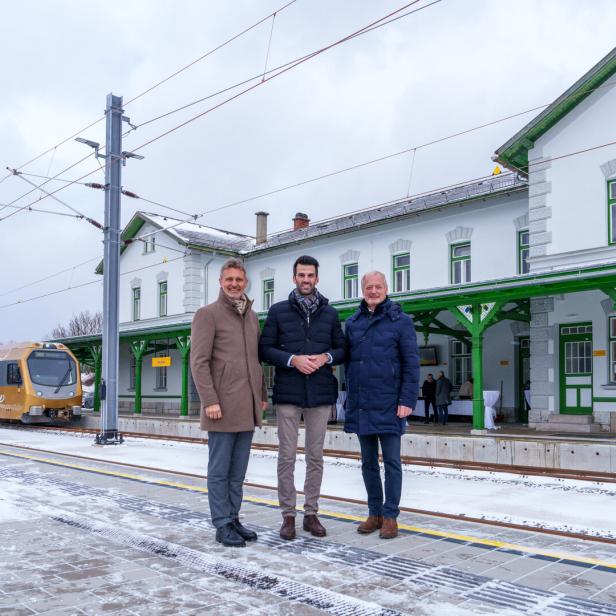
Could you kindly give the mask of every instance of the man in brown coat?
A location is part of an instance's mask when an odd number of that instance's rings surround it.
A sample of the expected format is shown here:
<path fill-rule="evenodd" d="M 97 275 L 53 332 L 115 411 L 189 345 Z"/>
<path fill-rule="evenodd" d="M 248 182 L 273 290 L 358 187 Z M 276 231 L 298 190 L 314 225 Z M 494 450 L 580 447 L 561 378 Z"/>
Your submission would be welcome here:
<path fill-rule="evenodd" d="M 191 341 L 191 370 L 201 403 L 201 430 L 208 430 L 208 445 L 209 455 L 207 476 L 208 496 L 212 521 L 216 529 L 216 540 L 226 546 L 244 547 L 246 541 L 257 540 L 257 534 L 240 524 L 239 515 L 243 493 L 243 487 L 255 426 L 261 426 L 261 413 L 267 406 L 267 393 L 262 369 L 258 357 L 259 324 L 256 315 L 251 309 L 252 301 L 244 294 L 248 281 L 243 263 L 236 259 L 229 259 L 222 266 L 220 276 L 220 294 L 216 301 L 198 310 L 193 318 Z"/>

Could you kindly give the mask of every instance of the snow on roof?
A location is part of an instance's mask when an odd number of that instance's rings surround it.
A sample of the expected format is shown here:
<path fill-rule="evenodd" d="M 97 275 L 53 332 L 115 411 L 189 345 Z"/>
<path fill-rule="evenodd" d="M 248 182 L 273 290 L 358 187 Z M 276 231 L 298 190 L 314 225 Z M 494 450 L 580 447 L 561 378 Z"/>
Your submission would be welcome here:
<path fill-rule="evenodd" d="M 244 255 L 254 252 L 278 247 L 303 240 L 329 234 L 343 232 L 375 224 L 384 223 L 403 216 L 479 198 L 498 195 L 527 188 L 527 182 L 516 174 L 507 173 L 480 181 L 462 184 L 443 190 L 437 191 L 382 205 L 321 221 L 317 221 L 304 228 L 269 235 L 266 242 L 257 245 L 253 237 L 202 225 L 196 222 L 187 222 L 174 218 L 146 212 L 138 213 L 142 218 L 165 230 L 181 242 L 208 248 L 231 251 Z"/>
<path fill-rule="evenodd" d="M 143 217 L 172 235 L 182 242 L 206 246 L 212 248 L 231 250 L 239 252 L 248 251 L 254 243 L 254 239 L 248 236 L 203 225 L 196 222 L 188 222 L 167 216 L 163 216 L 147 212 L 142 212 Z"/>

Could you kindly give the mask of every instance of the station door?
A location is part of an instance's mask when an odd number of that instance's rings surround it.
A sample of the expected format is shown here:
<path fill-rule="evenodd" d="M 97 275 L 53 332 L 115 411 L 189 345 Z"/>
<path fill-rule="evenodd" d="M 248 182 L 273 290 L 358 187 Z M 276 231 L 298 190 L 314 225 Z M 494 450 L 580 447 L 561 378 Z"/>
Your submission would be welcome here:
<path fill-rule="evenodd" d="M 593 362 L 592 343 L 592 323 L 587 323 L 561 325 L 559 332 L 559 370 L 560 410 L 561 414 L 592 414 L 592 366 Z"/>

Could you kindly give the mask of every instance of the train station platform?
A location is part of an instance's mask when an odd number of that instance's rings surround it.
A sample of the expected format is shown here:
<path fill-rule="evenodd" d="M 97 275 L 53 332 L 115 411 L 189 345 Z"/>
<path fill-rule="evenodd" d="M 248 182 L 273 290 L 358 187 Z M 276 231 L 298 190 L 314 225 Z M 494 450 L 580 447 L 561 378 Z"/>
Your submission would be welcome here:
<path fill-rule="evenodd" d="M 424 424 L 420 421 L 412 421 L 402 442 L 402 455 L 417 459 L 468 462 L 501 466 L 511 466 L 558 470 L 616 474 L 616 434 L 607 432 L 597 433 L 553 433 L 537 431 L 520 424 L 503 424 L 496 430 L 483 434 L 473 434 L 471 423 L 451 422 L 446 426 Z M 200 430 L 198 418 L 192 417 L 179 417 L 138 415 L 132 414 L 119 416 L 119 431 L 189 438 L 203 438 L 208 435 Z M 341 424 L 328 426 L 325 447 L 328 451 L 359 453 L 358 439 L 355 435 L 343 433 Z M 276 421 L 268 420 L 255 434 L 254 443 L 269 446 L 276 447 L 278 442 Z M 98 414 L 90 414 L 81 418 L 80 426 L 98 429 L 100 421 Z M 303 429 L 300 428 L 299 446 L 303 447 Z"/>
<path fill-rule="evenodd" d="M 537 531 L 525 531 L 411 513 L 400 514 L 401 536 L 389 541 L 356 533 L 356 526 L 365 514 L 365 505 L 323 498 L 320 515 L 329 535 L 318 540 L 298 528 L 298 540 L 287 542 L 278 537 L 280 518 L 274 490 L 246 486 L 242 520 L 259 534 L 259 540 L 241 549 L 224 548 L 214 541 L 203 478 L 135 468 L 2 444 L 0 448 L 0 576 L 0 612 L 5 615 L 38 614 L 256 614 L 306 616 L 329 614 L 344 616 L 395 616 L 402 613 L 422 616 L 483 614 L 508 616 L 527 615 L 616 616 L 616 543 L 574 539 Z"/>

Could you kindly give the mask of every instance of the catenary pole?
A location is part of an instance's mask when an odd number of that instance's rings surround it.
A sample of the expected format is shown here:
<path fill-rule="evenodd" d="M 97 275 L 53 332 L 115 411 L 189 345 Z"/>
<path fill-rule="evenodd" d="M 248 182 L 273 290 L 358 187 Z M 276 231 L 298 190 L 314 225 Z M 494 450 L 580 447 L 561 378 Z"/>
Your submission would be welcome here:
<path fill-rule="evenodd" d="M 105 184 L 104 244 L 103 276 L 104 275 L 102 348 L 103 379 L 105 386 L 105 395 L 102 401 L 100 432 L 95 439 L 98 444 L 114 444 L 123 442 L 122 436 L 118 433 L 118 374 L 119 352 L 119 279 L 121 208 L 121 172 L 123 160 L 122 147 L 122 122 L 123 118 L 122 97 L 111 94 L 107 95 L 106 117 Z"/>

